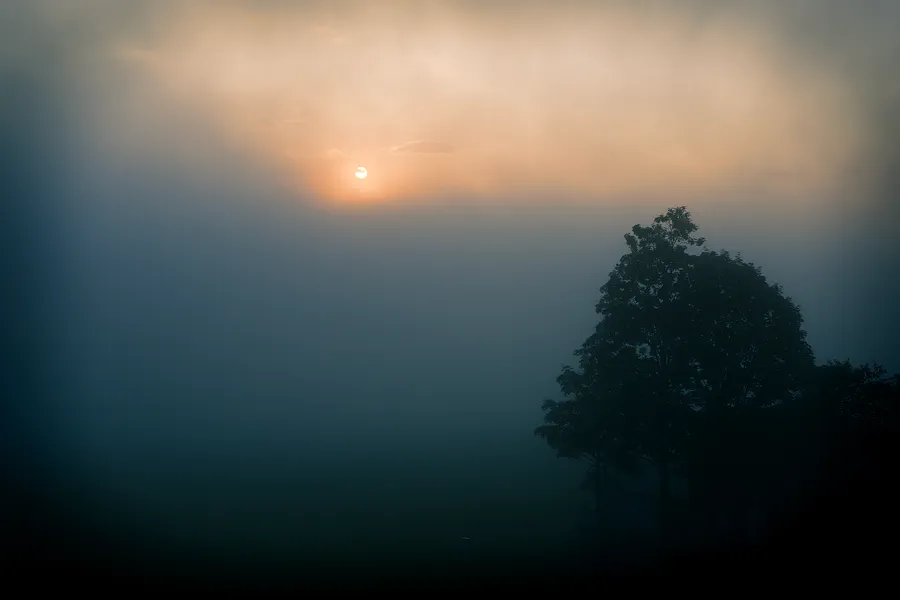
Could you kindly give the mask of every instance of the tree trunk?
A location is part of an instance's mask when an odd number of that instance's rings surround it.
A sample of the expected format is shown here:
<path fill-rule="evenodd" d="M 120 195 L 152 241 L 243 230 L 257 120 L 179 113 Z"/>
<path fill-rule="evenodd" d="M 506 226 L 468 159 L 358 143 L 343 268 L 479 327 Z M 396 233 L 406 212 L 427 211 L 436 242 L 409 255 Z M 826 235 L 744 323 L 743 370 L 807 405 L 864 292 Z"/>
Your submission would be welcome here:
<path fill-rule="evenodd" d="M 712 538 L 716 527 L 715 522 L 714 506 L 709 497 L 709 488 L 705 480 L 700 465 L 692 464 L 687 483 L 688 487 L 688 497 L 689 509 L 692 520 L 692 527 L 695 538 L 705 542 Z"/>
<path fill-rule="evenodd" d="M 601 530 L 605 522 L 605 514 L 607 490 L 607 471 L 605 466 L 599 467 L 595 476 L 594 484 L 595 504 L 596 521 Z"/>
<path fill-rule="evenodd" d="M 601 475 L 598 473 L 594 480 L 595 503 L 595 511 L 598 518 L 598 522 L 600 522 L 602 518 L 603 498 L 603 483 Z"/>
<path fill-rule="evenodd" d="M 660 487 L 659 500 L 659 526 L 660 544 L 663 551 L 668 551 L 671 541 L 671 477 L 670 467 L 667 461 L 658 462 L 659 483 Z"/>

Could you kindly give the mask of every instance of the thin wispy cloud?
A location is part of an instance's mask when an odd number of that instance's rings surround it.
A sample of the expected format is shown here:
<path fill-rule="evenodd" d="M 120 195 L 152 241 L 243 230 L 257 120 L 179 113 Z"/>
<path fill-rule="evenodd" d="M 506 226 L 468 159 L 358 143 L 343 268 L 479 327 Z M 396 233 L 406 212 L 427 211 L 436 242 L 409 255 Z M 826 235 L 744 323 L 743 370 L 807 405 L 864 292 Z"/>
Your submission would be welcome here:
<path fill-rule="evenodd" d="M 446 142 L 432 141 L 411 141 L 395 146 L 391 149 L 393 152 L 408 153 L 441 154 L 450 154 L 454 152 L 454 146 Z"/>

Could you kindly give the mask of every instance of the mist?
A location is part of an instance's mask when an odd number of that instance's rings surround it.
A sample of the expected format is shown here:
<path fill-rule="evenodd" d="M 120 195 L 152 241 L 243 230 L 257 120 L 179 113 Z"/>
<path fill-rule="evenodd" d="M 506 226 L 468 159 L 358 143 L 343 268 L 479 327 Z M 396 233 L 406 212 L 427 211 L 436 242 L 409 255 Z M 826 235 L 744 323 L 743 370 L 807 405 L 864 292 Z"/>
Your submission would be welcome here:
<path fill-rule="evenodd" d="M 41 509 L 82 532 L 154 554 L 244 564 L 317 561 L 410 560 L 569 556 L 592 501 L 577 489 L 582 470 L 557 458 L 533 436 L 544 398 L 557 396 L 556 374 L 596 324 L 599 289 L 626 248 L 622 235 L 672 206 L 687 204 L 711 247 L 740 251 L 799 304 L 816 358 L 878 362 L 898 372 L 896 250 L 886 225 L 896 216 L 898 89 L 890 70 L 897 54 L 896 5 L 872 0 L 855 4 L 796 2 L 748 8 L 741 3 L 523 3 L 513 12 L 509 3 L 389 3 L 365 13 L 352 3 L 227 2 L 223 3 L 39 2 L 4 7 L 2 144 L 19 268 L 29 329 L 12 411 L 22 470 L 41 487 Z M 363 59 L 320 44 L 343 35 L 369 52 L 363 76 L 344 76 L 340 61 Z M 622 535 L 642 539 L 651 529 L 636 502 L 623 509 Z M 373 191 L 350 190 L 356 163 L 369 167 Z M 430 57 L 431 80 L 415 79 L 412 63 Z"/>

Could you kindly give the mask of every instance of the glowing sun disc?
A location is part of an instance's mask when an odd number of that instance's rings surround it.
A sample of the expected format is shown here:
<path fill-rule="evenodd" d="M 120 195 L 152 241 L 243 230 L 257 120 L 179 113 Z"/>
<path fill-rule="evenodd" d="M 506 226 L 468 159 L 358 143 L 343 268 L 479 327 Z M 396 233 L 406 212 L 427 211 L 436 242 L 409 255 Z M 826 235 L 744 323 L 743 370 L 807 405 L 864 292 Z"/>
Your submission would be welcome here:
<path fill-rule="evenodd" d="M 367 170 L 363 167 L 361 166 L 356 169 L 355 176 L 359 179 L 365 179 L 367 176 Z"/>

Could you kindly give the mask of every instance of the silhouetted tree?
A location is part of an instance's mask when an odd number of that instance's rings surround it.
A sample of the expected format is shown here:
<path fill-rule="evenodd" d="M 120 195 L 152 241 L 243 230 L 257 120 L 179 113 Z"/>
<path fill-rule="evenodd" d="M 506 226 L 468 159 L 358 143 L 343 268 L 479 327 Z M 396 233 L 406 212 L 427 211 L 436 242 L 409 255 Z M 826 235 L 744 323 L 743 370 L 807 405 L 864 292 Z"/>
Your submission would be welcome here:
<path fill-rule="evenodd" d="M 890 435 L 896 437 L 900 430 L 900 375 L 888 376 L 884 368 L 878 364 L 854 366 L 848 361 L 831 361 L 816 368 L 816 378 L 809 408 L 809 420 L 817 425 L 819 450 L 825 455 L 833 455 L 835 447 L 844 446 L 848 440 L 859 438 L 866 435 Z M 827 473 L 823 471 L 822 476 L 834 477 L 838 474 L 833 471 Z M 852 465 L 850 469 L 863 468 L 859 465 Z"/>
<path fill-rule="evenodd" d="M 612 457 L 639 457 L 653 464 L 659 475 L 659 522 L 663 542 L 668 537 L 672 514 L 671 481 L 673 469 L 680 468 L 703 497 L 748 495 L 748 486 L 723 486 L 719 476 L 730 460 L 745 458 L 756 446 L 751 440 L 763 433 L 759 426 L 750 426 L 753 412 L 791 400 L 797 395 L 814 361 L 806 340 L 799 311 L 778 286 L 768 284 L 757 267 L 725 252 L 695 251 L 705 243 L 684 206 L 658 216 L 650 226 L 635 225 L 625 237 L 629 252 L 622 256 L 603 287 L 596 309 L 603 319 L 578 352 L 580 371 L 566 366 L 559 380 L 564 394 L 575 397 L 571 404 L 545 403 L 545 429 L 537 429 L 554 447 L 582 451 L 584 438 Z"/>
<path fill-rule="evenodd" d="M 829 419 L 836 419 L 846 424 L 864 425 L 896 430 L 898 425 L 897 404 L 897 385 L 900 380 L 900 375 L 888 376 L 884 367 L 878 364 L 854 366 L 848 361 L 831 361 L 817 368 L 817 390 L 819 402 L 818 411 Z"/>
<path fill-rule="evenodd" d="M 565 366 L 557 381 L 566 400 L 560 401 L 545 399 L 543 404 L 544 422 L 534 433 L 545 439 L 560 457 L 584 460 L 588 465 L 588 471 L 582 487 L 595 492 L 597 513 L 602 512 L 604 495 L 610 481 L 611 471 L 630 474 L 638 469 L 638 456 L 633 437 L 634 429 L 626 419 L 625 403 L 626 399 L 624 381 L 602 376 L 607 372 L 621 366 L 627 360 L 625 354 L 602 356 L 605 363 L 601 365 L 600 356 L 579 350 L 575 353 L 580 359 L 580 370 Z"/>
<path fill-rule="evenodd" d="M 854 366 L 848 361 L 832 361 L 815 368 L 815 376 L 801 401 L 794 403 L 786 414 L 781 459 L 771 471 L 774 480 L 770 492 L 770 511 L 773 521 L 773 546 L 808 552 L 815 561 L 833 560 L 835 554 L 842 555 L 845 569 L 847 560 L 866 562 L 868 568 L 887 559 L 877 538 L 890 544 L 900 531 L 896 469 L 900 455 L 899 430 L 900 398 L 900 375 L 889 376 L 879 365 Z"/>
<path fill-rule="evenodd" d="M 768 283 L 758 267 L 726 252 L 705 251 L 691 261 L 686 312 L 693 315 L 690 353 L 694 367 L 688 387 L 699 410 L 691 431 L 691 445 L 688 471 L 693 504 L 706 514 L 712 526 L 720 514 L 741 527 L 751 511 L 762 508 L 765 488 L 763 480 L 778 458 L 770 450 L 781 412 L 770 409 L 798 400 L 812 373 L 814 358 L 803 329 L 800 310 L 777 284 Z"/>

